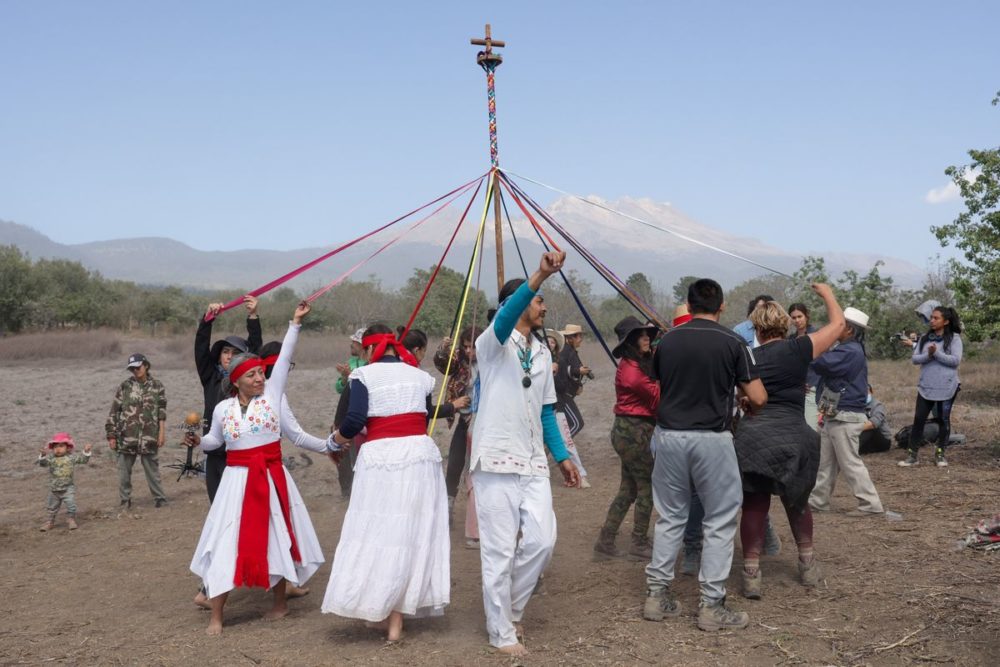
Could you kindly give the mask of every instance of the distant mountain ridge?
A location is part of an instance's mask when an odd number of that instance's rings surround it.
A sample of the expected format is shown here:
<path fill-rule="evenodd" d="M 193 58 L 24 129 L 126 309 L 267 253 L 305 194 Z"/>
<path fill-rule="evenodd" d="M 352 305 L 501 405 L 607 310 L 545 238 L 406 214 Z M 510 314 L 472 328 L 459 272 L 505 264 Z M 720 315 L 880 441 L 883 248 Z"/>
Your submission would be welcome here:
<path fill-rule="evenodd" d="M 59 258 L 77 261 L 108 278 L 126 280 L 147 285 L 170 285 L 198 289 L 251 289 L 307 263 L 346 240 L 327 247 L 282 251 L 254 249 L 231 251 L 201 251 L 173 239 L 158 237 L 145 237 L 64 245 L 25 225 L 0 220 L 0 245 L 14 244 L 33 259 Z M 667 290 L 683 275 L 709 275 L 727 288 L 766 271 L 566 196 L 552 203 L 548 210 L 558 222 L 623 279 L 634 272 L 643 271 L 657 288 Z M 866 273 L 879 259 L 885 263 L 881 271 L 906 288 L 920 286 L 926 271 L 906 260 L 872 253 L 838 253 L 807 251 L 800 254 L 770 246 L 750 237 L 738 237 L 696 222 L 669 204 L 646 199 L 623 198 L 612 202 L 590 199 L 651 223 L 738 254 L 788 274 L 795 271 L 805 255 L 823 256 L 832 275 L 838 275 L 847 268 Z M 399 242 L 357 270 L 350 279 L 362 280 L 374 274 L 386 288 L 402 286 L 416 268 L 427 268 L 437 262 L 458 218 L 447 210 L 440 220 L 432 220 L 408 232 Z M 298 290 L 329 284 L 405 228 L 385 231 L 329 259 L 289 284 Z M 474 221 L 466 221 L 445 264 L 462 272 L 466 270 L 477 230 Z M 542 247 L 525 220 L 513 220 L 529 271 L 535 266 Z M 611 289 L 571 250 L 566 269 L 574 269 L 593 284 L 594 292 L 607 293 Z M 508 277 L 523 273 L 509 230 L 505 229 L 504 265 Z M 482 276 L 496 275 L 492 243 L 492 222 L 489 229 Z M 493 280 L 487 280 L 482 287 L 492 292 Z"/>

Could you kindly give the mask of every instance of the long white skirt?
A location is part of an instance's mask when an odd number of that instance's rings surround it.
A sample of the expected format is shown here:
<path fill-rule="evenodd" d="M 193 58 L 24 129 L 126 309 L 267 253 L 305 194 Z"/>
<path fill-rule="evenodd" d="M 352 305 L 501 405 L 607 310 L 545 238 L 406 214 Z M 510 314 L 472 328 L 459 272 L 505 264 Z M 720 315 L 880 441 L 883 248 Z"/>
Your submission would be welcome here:
<path fill-rule="evenodd" d="M 191 571 L 201 578 L 209 597 L 214 597 L 233 590 L 239 532 L 248 468 L 239 466 L 226 466 L 215 499 L 211 506 L 190 566 Z M 305 505 L 288 471 L 282 466 L 286 480 L 290 510 L 290 520 L 301 558 L 299 565 L 293 562 L 290 552 L 291 542 L 275 489 L 269 473 L 270 515 L 268 533 L 267 555 L 270 587 L 285 579 L 301 587 L 324 562 L 322 551 Z"/>
<path fill-rule="evenodd" d="M 450 543 L 447 519 L 447 500 L 440 454 L 433 440 L 426 436 L 409 436 L 365 442 L 357 459 L 350 503 L 345 516 L 322 608 L 323 612 L 375 622 L 383 620 L 394 610 L 409 616 L 440 615 L 450 600 Z"/>

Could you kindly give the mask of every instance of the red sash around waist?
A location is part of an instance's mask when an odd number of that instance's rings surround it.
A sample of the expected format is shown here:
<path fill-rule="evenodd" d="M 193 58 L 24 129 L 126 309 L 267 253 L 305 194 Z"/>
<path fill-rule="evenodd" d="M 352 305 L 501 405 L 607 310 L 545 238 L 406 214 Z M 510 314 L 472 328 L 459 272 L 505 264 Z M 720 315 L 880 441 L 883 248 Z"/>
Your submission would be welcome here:
<path fill-rule="evenodd" d="M 298 563 L 301 559 L 291 525 L 287 483 L 281 459 L 280 443 L 276 441 L 256 448 L 241 450 L 228 450 L 227 455 L 227 466 L 247 467 L 248 471 L 243 501 L 239 532 L 234 582 L 236 586 L 269 588 L 269 571 L 267 558 L 268 528 L 270 518 L 268 472 L 274 485 L 291 543 L 290 551 L 293 561 Z"/>
<path fill-rule="evenodd" d="M 423 413 L 407 413 L 383 417 L 369 417 L 367 421 L 367 441 L 385 438 L 423 435 L 427 434 L 427 415 Z"/>

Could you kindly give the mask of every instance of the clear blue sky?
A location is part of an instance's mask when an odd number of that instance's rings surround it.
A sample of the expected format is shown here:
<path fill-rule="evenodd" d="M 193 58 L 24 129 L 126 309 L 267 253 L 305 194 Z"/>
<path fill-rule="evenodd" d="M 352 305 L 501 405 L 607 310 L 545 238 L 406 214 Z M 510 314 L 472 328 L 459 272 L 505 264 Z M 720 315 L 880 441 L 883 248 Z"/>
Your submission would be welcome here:
<path fill-rule="evenodd" d="M 0 5 L 0 218 L 27 224 L 64 243 L 146 235 L 168 236 L 202 249 L 313 247 L 352 237 L 487 170 L 485 81 L 468 40 L 492 22 L 495 36 L 508 42 L 498 80 L 501 165 L 575 192 L 613 198 L 625 195 L 669 201 L 696 220 L 795 251 L 821 249 L 887 252 L 921 264 L 939 248 L 927 227 L 954 219 L 960 202 L 929 203 L 928 193 L 945 185 L 944 167 L 966 161 L 966 149 L 998 145 L 1000 110 L 989 105 L 1000 84 L 1000 2 L 500 2 L 489 10 L 474 2 L 176 2 L 4 0 Z"/>

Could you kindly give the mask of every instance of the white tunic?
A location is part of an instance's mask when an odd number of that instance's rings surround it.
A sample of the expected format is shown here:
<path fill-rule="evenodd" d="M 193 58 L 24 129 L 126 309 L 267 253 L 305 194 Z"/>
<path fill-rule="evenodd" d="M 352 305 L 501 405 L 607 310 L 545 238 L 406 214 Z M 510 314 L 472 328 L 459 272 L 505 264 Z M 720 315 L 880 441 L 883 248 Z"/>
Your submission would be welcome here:
<path fill-rule="evenodd" d="M 385 619 L 393 610 L 411 616 L 440 615 L 450 599 L 450 546 L 447 517 L 447 500 L 439 450 L 431 438 L 424 434 L 369 440 L 359 450 L 350 500 L 321 611 L 376 622 Z M 400 362 L 386 361 L 368 365 L 353 371 L 349 378 L 363 383 L 369 394 L 368 417 L 383 417 L 411 413 L 426 413 L 427 398 L 433 391 L 434 379 L 425 372 Z"/>
<path fill-rule="evenodd" d="M 551 353 L 534 334 L 526 338 L 515 329 L 504 344 L 500 343 L 491 324 L 475 342 L 480 384 L 479 406 L 473 430 L 470 470 L 480 469 L 487 472 L 542 476 L 549 474 L 541 422 L 542 406 L 556 402 Z M 530 348 L 530 387 L 525 388 L 521 382 L 525 376 L 518 352 Z"/>
<path fill-rule="evenodd" d="M 224 443 L 228 450 L 244 450 L 262 446 L 280 440 L 282 428 L 281 407 L 286 381 L 300 326 L 290 322 L 279 357 L 265 386 L 263 394 L 252 399 L 244 416 L 235 397 L 220 402 L 214 410 L 210 431 L 202 437 L 201 446 L 206 452 L 216 449 Z M 202 578 L 208 597 L 215 597 L 233 589 L 240 521 L 248 470 L 241 466 L 226 466 L 217 494 L 209 512 L 190 567 L 193 572 Z M 324 561 L 307 509 L 291 477 L 283 467 L 286 480 L 291 523 L 301 558 L 301 563 L 293 563 L 289 550 L 291 542 L 275 489 L 269 473 L 270 510 L 267 555 L 271 587 L 283 578 L 297 585 L 303 585 Z M 317 451 L 318 437 L 311 440 L 299 429 L 293 440 Z"/>

